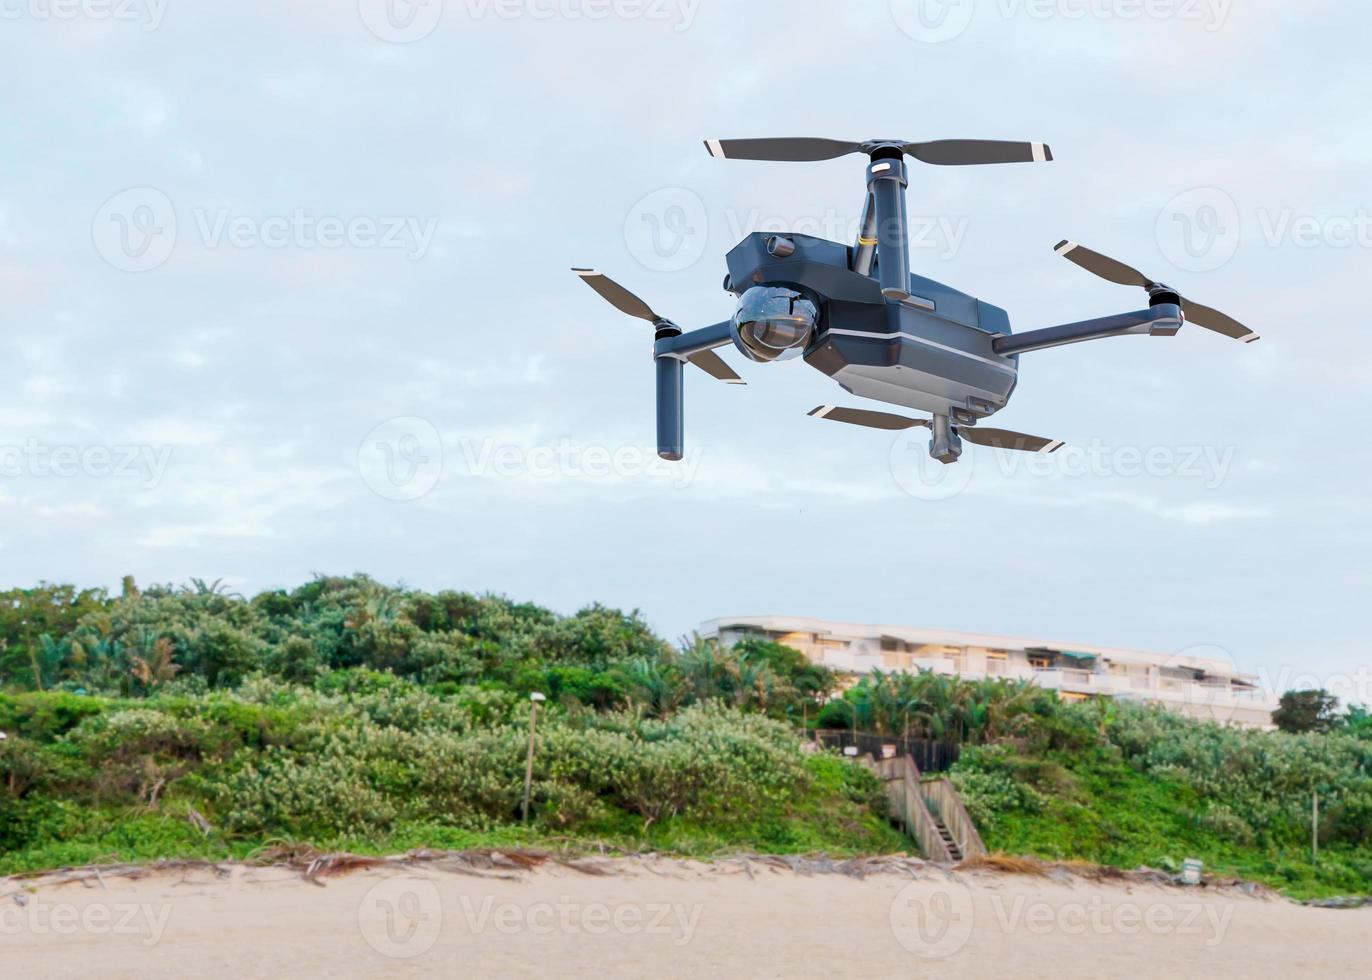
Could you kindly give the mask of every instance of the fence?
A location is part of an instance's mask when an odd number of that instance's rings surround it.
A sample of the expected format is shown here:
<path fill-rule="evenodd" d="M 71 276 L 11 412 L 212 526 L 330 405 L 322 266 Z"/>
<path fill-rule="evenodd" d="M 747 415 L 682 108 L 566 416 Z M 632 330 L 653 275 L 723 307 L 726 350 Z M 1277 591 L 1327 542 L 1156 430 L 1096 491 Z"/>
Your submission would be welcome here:
<path fill-rule="evenodd" d="M 859 755 L 872 755 L 876 759 L 904 756 L 911 757 L 920 773 L 946 772 L 959 759 L 960 749 L 958 744 L 924 739 L 883 736 L 860 732 L 855 734 L 848 730 L 818 730 L 813 733 L 816 741 L 828 748 L 843 749 L 856 745 Z"/>

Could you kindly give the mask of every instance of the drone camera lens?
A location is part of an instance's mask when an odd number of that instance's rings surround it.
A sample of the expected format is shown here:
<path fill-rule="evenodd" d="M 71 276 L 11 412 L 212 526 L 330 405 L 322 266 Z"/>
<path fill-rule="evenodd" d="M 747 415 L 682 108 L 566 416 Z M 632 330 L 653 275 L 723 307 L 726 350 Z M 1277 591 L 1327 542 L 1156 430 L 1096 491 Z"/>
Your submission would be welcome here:
<path fill-rule="evenodd" d="M 732 325 L 732 333 L 739 349 L 752 360 L 765 362 L 783 359 L 797 355 L 809 344 L 818 322 L 819 312 L 815 303 L 798 290 L 777 286 L 755 286 L 746 291 L 741 298 Z"/>

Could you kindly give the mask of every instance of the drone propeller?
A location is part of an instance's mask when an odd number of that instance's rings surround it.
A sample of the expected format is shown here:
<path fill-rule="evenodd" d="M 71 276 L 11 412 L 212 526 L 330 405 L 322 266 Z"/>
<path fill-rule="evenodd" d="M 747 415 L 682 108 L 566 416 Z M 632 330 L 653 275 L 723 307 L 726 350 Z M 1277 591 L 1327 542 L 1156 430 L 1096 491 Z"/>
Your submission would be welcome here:
<path fill-rule="evenodd" d="M 657 314 L 640 298 L 608 277 L 593 269 L 572 268 L 572 271 L 612 305 L 625 314 L 657 324 L 671 322 Z"/>
<path fill-rule="evenodd" d="M 730 384 L 747 384 L 715 351 L 706 349 L 687 356 L 687 360 L 715 378 Z"/>
<path fill-rule="evenodd" d="M 970 165 L 1052 161 L 1051 149 L 1044 143 L 1012 141 L 972 140 L 944 140 L 924 142 L 883 141 L 851 142 L 814 138 L 765 138 L 761 139 L 709 140 L 704 142 L 711 156 L 718 158 L 787 162 L 812 162 L 828 160 L 859 152 L 869 153 L 880 147 L 891 147 L 925 163 L 937 165 Z"/>
<path fill-rule="evenodd" d="M 1261 336 L 1226 314 L 1182 297 L 1168 286 L 1150 279 L 1141 272 L 1119 261 L 1072 242 L 1064 240 L 1054 247 L 1056 252 L 1079 266 L 1108 281 L 1122 285 L 1139 287 L 1149 291 L 1150 296 L 1158 293 L 1175 295 L 1187 321 L 1245 343 L 1252 343 Z"/>
<path fill-rule="evenodd" d="M 615 308 L 628 315 L 645 320 L 660 328 L 666 327 L 680 332 L 674 323 L 656 313 L 640 298 L 610 278 L 595 270 L 573 268 L 572 271 Z M 687 360 L 715 378 L 733 384 L 745 384 L 742 378 L 715 352 L 707 349 L 688 355 Z"/>
<path fill-rule="evenodd" d="M 955 427 L 961 438 L 972 443 L 993 448 L 1043 453 L 1048 454 L 1056 451 L 1064 445 L 1062 440 L 1048 439 L 996 428 Z"/>
<path fill-rule="evenodd" d="M 902 430 L 915 427 L 931 425 L 928 420 L 909 418 L 889 413 L 824 405 L 814 408 L 808 415 L 856 425 L 885 430 Z"/>
<path fill-rule="evenodd" d="M 968 442 L 993 448 L 1045 453 L 1052 453 L 1064 445 L 1062 440 L 1048 439 L 995 428 L 978 428 L 970 426 L 953 426 L 958 435 Z M 884 430 L 898 430 L 931 425 L 929 420 L 911 418 L 884 412 L 828 406 L 819 406 L 807 414 L 811 416 Z"/>

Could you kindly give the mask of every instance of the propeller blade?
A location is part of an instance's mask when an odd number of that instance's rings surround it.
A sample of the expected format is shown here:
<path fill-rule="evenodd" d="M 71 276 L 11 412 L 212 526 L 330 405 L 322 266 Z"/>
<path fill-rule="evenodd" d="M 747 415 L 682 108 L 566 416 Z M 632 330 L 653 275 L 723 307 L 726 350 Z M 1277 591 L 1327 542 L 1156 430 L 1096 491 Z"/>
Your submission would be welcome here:
<path fill-rule="evenodd" d="M 862 143 L 815 138 L 763 138 L 759 139 L 706 140 L 705 145 L 711 156 L 717 158 L 788 162 L 810 162 L 834 159 L 861 150 Z"/>
<path fill-rule="evenodd" d="M 930 424 L 928 420 L 909 418 L 888 413 L 867 410 L 838 407 L 825 405 L 816 408 L 807 415 L 857 425 L 886 430 L 901 430 Z"/>
<path fill-rule="evenodd" d="M 959 427 L 956 431 L 962 439 L 975 444 L 993 448 L 1048 453 L 1054 452 L 1063 446 L 1063 440 L 1052 440 L 1001 429 L 989 428 Z"/>
<path fill-rule="evenodd" d="M 904 144 L 904 152 L 924 163 L 938 165 L 971 165 L 1052 161 L 1053 157 L 1050 149 L 1046 144 L 1037 142 L 979 140 L 940 140 Z"/>
<path fill-rule="evenodd" d="M 644 301 L 608 277 L 593 269 L 583 269 L 573 268 L 572 271 L 607 301 L 625 314 L 655 323 L 662 320 Z"/>
<path fill-rule="evenodd" d="M 1122 285 L 1147 288 L 1154 283 L 1135 268 L 1070 241 L 1064 240 L 1054 247 L 1056 252 L 1081 267 L 1104 279 Z"/>
<path fill-rule="evenodd" d="M 716 379 L 732 384 L 747 384 L 714 350 L 702 350 L 688 356 L 689 361 Z"/>
<path fill-rule="evenodd" d="M 1227 315 L 1212 308 L 1183 299 L 1182 307 L 1186 320 L 1205 328 L 1222 334 L 1245 343 L 1251 343 L 1260 339 L 1260 335 Z"/>
<path fill-rule="evenodd" d="M 1055 251 L 1079 266 L 1107 280 L 1118 284 L 1149 289 L 1159 285 L 1132 267 L 1070 241 L 1062 241 L 1055 247 Z M 1250 343 L 1260 339 L 1259 335 L 1228 315 L 1207 306 L 1181 298 L 1181 305 L 1187 321 L 1245 343 Z"/>

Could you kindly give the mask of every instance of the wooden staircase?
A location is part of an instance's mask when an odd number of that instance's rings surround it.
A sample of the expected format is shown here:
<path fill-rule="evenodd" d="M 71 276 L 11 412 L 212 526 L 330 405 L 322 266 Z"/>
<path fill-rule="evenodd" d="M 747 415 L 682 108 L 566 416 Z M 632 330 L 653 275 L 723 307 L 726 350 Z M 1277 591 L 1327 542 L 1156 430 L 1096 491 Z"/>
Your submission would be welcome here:
<path fill-rule="evenodd" d="M 867 756 L 862 760 L 876 771 L 886 786 L 891 814 L 917 843 L 923 856 L 932 861 L 956 863 L 966 858 L 986 854 L 986 849 L 955 787 L 947 778 L 924 779 L 909 755 L 877 760 Z"/>
<path fill-rule="evenodd" d="M 937 832 L 954 861 L 960 862 L 964 856 L 960 847 L 949 829 L 942 819 L 930 813 Z"/>

